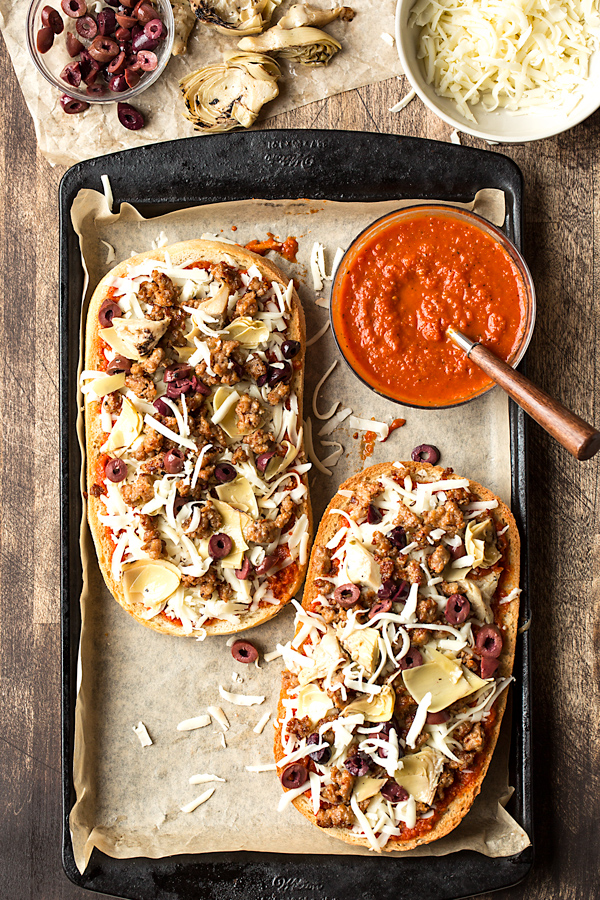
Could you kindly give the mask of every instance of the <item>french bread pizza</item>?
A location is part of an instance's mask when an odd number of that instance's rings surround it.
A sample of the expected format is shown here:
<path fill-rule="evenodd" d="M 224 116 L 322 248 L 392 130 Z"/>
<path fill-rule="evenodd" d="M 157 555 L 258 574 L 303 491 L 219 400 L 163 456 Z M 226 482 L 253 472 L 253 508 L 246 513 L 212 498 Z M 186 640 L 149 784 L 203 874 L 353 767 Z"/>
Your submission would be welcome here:
<path fill-rule="evenodd" d="M 312 550 L 302 607 L 297 603 L 296 634 L 284 650 L 285 661 L 275 740 L 275 756 L 283 788 L 281 807 L 291 802 L 310 822 L 339 839 L 379 851 L 406 851 L 449 834 L 467 813 L 480 790 L 497 740 L 514 659 L 518 616 L 520 542 L 514 519 L 508 507 L 483 486 L 428 463 L 394 462 L 370 467 L 343 483 L 322 517 Z"/>
<path fill-rule="evenodd" d="M 302 433 L 302 408 L 305 335 L 304 315 L 294 286 L 271 262 L 235 244 L 208 240 L 193 240 L 141 254 L 119 264 L 100 281 L 90 301 L 86 330 L 85 370 L 80 378 L 85 399 L 88 517 L 102 574 L 115 599 L 139 622 L 161 632 L 176 635 L 222 634 L 256 626 L 278 613 L 301 585 L 307 565 L 312 525 Z"/>

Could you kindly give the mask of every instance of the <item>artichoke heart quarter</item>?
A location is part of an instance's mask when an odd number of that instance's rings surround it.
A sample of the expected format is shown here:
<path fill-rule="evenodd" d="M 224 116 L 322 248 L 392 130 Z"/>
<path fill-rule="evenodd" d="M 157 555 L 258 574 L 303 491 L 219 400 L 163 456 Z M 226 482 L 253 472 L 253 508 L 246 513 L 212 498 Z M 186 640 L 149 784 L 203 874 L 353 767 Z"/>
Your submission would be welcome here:
<path fill-rule="evenodd" d="M 260 33 L 269 22 L 273 12 L 280 4 L 282 0 L 246 0 L 242 2 L 238 0 L 190 0 L 190 5 L 199 21 L 212 26 L 217 30 L 223 33 L 229 34 L 233 31 L 239 34 L 246 35 Z"/>
<path fill-rule="evenodd" d="M 273 53 L 306 66 L 323 66 L 327 65 L 335 53 L 341 49 L 341 45 L 332 37 L 324 31 L 310 27 L 303 27 L 288 29 L 275 26 L 261 35 L 243 38 L 237 45 L 241 50 Z"/>
<path fill-rule="evenodd" d="M 180 83 L 187 110 L 186 116 L 199 131 L 214 133 L 225 132 L 241 126 L 248 128 L 254 123 L 263 105 L 279 95 L 277 81 L 281 74 L 279 67 L 273 59 L 258 53 L 239 53 L 228 56 L 222 63 L 207 66 L 186 76 Z"/>

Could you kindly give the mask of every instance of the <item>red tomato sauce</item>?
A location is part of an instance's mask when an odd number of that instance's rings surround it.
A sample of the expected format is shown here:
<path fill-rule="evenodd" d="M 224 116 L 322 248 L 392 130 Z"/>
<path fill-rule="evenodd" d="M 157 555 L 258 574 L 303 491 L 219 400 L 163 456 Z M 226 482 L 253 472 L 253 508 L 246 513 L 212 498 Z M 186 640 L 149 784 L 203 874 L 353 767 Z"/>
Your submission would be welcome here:
<path fill-rule="evenodd" d="M 451 324 L 507 361 L 512 357 L 522 338 L 526 316 L 526 287 L 514 261 L 495 239 L 475 225 L 434 213 L 392 223 L 370 236 L 345 263 L 333 310 L 333 324 L 342 350 L 357 374 L 376 390 L 399 401 L 420 406 L 448 406 L 475 395 L 491 384 L 491 380 L 450 341 L 445 332 Z"/>

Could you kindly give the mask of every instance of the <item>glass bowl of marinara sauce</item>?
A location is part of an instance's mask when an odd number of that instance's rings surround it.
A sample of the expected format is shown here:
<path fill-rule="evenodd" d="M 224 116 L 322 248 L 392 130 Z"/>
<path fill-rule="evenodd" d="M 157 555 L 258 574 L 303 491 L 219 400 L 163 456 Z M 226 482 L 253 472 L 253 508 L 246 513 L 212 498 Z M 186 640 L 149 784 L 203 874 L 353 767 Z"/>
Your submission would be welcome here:
<path fill-rule="evenodd" d="M 446 329 L 451 325 L 487 347 L 514 367 L 521 361 L 532 335 L 535 318 L 535 292 L 531 274 L 519 251 L 501 231 L 474 213 L 450 206 L 428 204 L 403 208 L 374 222 L 356 238 L 344 255 L 334 277 L 331 305 L 332 329 L 340 352 L 351 369 L 365 384 L 384 397 L 407 406 L 422 408 L 443 408 L 457 406 L 482 395 L 495 385 L 488 376 L 446 337 Z"/>

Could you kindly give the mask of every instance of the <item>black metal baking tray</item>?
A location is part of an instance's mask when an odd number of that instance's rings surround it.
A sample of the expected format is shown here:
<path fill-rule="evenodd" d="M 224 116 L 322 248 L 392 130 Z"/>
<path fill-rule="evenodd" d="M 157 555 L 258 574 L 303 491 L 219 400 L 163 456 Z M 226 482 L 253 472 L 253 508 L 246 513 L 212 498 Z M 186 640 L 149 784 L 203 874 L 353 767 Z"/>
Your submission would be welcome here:
<path fill-rule="evenodd" d="M 83 280 L 78 241 L 71 224 L 69 208 L 81 188 L 101 189 L 101 174 L 109 175 L 116 205 L 127 200 L 148 217 L 196 204 L 241 199 L 315 198 L 348 201 L 374 201 L 417 197 L 468 202 L 478 189 L 494 187 L 504 190 L 507 200 L 505 231 L 520 248 L 522 239 L 522 175 L 510 159 L 496 153 L 415 138 L 357 132 L 277 130 L 194 138 L 139 148 L 78 163 L 64 175 L 60 188 L 61 523 L 63 863 L 67 876 L 82 888 L 132 900 L 186 900 L 199 897 L 223 900 L 376 900 L 453 900 L 514 885 L 525 877 L 533 862 L 532 846 L 512 857 L 491 859 L 467 850 L 444 857 L 378 859 L 374 857 L 302 855 L 244 852 L 217 853 L 162 858 L 112 859 L 95 849 L 83 875 L 75 865 L 67 820 L 74 801 L 72 770 L 77 658 L 80 624 L 81 561 L 78 542 L 81 514 L 80 481 L 81 458 L 76 433 L 80 308 Z M 511 782 L 516 789 L 508 809 L 528 834 L 532 835 L 529 636 L 526 631 L 518 643 L 512 701 Z M 527 436 L 523 413 L 514 405 L 510 407 L 513 507 L 523 540 L 523 585 L 521 622 L 529 618 L 527 591 Z"/>

